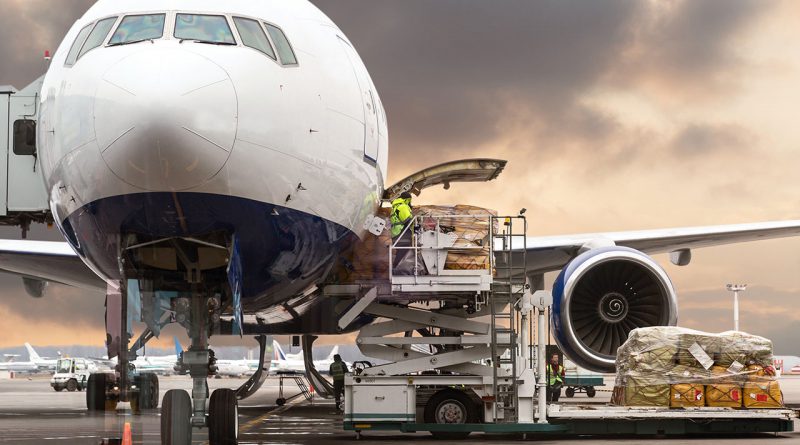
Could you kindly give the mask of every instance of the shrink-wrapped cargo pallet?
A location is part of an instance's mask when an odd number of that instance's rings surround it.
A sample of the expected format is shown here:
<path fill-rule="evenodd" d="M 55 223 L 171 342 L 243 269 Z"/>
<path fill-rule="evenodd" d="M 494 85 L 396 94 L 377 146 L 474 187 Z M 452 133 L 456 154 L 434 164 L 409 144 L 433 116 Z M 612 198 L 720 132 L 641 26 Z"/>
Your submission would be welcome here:
<path fill-rule="evenodd" d="M 673 408 L 704 406 L 738 408 L 774 408 L 782 406 L 782 397 L 772 364 L 772 344 L 768 339 L 740 332 L 725 332 L 721 334 L 712 334 L 676 327 L 653 327 L 636 329 L 631 332 L 627 341 L 617 351 L 617 377 L 612 403 L 630 406 L 669 406 Z"/>

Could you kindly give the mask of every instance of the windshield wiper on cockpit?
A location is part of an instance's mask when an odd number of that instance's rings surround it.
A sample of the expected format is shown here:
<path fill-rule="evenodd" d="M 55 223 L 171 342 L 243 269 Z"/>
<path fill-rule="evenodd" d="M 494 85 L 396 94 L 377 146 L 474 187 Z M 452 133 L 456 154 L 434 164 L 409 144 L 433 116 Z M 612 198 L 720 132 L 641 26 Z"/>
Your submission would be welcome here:
<path fill-rule="evenodd" d="M 214 41 L 198 39 L 192 39 L 191 42 L 195 43 L 208 44 L 215 45 L 232 46 L 236 46 L 237 44 L 233 42 Z M 181 39 L 178 43 L 182 43 L 185 41 L 190 39 Z"/>
<path fill-rule="evenodd" d="M 120 42 L 110 43 L 107 46 L 109 47 L 126 45 L 144 42 L 145 41 L 149 41 L 152 43 L 154 43 L 153 39 L 138 39 L 136 40 L 124 41 Z"/>

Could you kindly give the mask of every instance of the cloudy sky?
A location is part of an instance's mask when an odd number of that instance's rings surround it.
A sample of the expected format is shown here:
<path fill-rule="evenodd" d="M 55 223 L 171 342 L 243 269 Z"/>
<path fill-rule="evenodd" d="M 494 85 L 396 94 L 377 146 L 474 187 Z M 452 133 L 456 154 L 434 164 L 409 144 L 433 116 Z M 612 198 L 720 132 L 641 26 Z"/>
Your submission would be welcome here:
<path fill-rule="evenodd" d="M 531 233 L 544 235 L 762 221 L 798 218 L 800 150 L 797 107 L 800 102 L 800 5 L 790 0 L 621 1 L 439 0 L 318 0 L 314 2 L 346 32 L 363 58 L 379 90 L 389 118 L 391 155 L 390 181 L 427 166 L 456 158 L 493 157 L 511 161 L 499 180 L 485 186 L 455 185 L 450 191 L 426 190 L 421 199 L 429 203 L 469 203 L 511 212 L 527 207 Z M 754 243 L 694 251 L 692 265 L 679 269 L 659 257 L 680 291 L 680 325 L 714 332 L 732 328 L 731 299 L 723 287 L 728 281 L 748 282 L 751 286 L 742 299 L 742 329 L 773 338 L 779 353 L 800 355 L 794 339 L 800 325 L 798 269 L 800 265 L 800 239 Z M 40 344 L 102 344 L 102 297 L 55 285 L 46 300 L 35 301 L 25 296 L 16 278 L 0 275 L 0 347 L 28 341 Z M 43 72 L 42 50 L 54 50 L 68 27 L 92 2 L 85 0 L 0 0 L 4 7 L 0 22 L 0 82 L 23 86 Z M 35 230 L 34 237 L 57 239 L 57 233 Z M 17 236 L 16 231 L 5 230 L 0 236 Z"/>

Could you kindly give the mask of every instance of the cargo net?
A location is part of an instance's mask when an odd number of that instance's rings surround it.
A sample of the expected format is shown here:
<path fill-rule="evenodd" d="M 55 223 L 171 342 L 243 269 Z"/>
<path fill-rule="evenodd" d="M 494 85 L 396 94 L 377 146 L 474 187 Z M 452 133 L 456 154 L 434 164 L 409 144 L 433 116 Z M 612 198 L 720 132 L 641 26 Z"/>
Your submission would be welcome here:
<path fill-rule="evenodd" d="M 618 349 L 616 363 L 617 373 L 612 403 L 627 406 L 652 406 L 678 408 L 687 407 L 778 408 L 783 406 L 783 399 L 779 384 L 775 378 L 771 341 L 762 337 L 734 331 L 713 334 L 676 327 L 650 327 L 631 330 L 627 341 Z"/>
<path fill-rule="evenodd" d="M 456 239 L 453 247 L 449 249 L 444 270 L 485 270 L 491 267 L 489 238 L 490 234 L 489 226 L 497 211 L 468 205 L 442 206 L 413 206 L 413 213 L 418 224 L 417 230 L 436 230 L 437 222 L 440 232 L 451 234 Z M 392 242 L 390 224 L 390 208 L 381 208 L 377 216 L 386 219 L 386 228 L 379 237 L 367 233 L 364 239 L 352 244 L 347 251 L 342 253 L 340 263 L 336 271 L 336 277 L 339 282 L 351 282 L 363 280 L 374 280 L 387 279 L 389 275 L 389 250 Z M 409 270 L 414 269 L 414 255 L 407 255 L 398 268 Z M 417 257 L 417 265 L 422 265 L 422 259 Z M 417 273 L 425 274 L 424 266 Z"/>

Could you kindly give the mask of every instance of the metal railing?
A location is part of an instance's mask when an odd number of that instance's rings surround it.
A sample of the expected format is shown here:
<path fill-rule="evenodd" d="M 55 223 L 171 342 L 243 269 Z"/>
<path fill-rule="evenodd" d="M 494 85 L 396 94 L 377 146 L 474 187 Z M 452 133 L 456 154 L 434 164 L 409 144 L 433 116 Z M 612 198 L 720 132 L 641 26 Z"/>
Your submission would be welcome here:
<path fill-rule="evenodd" d="M 492 253 L 492 224 L 496 217 L 488 213 L 484 215 L 454 214 L 416 215 L 405 226 L 399 235 L 392 239 L 389 250 L 389 277 L 391 281 L 397 273 L 394 261 L 397 255 L 409 252 L 413 257 L 414 268 L 401 276 L 444 275 L 463 275 L 490 274 L 494 267 L 494 261 Z M 466 270 L 446 269 L 447 254 L 454 252 L 464 253 L 486 251 L 487 264 L 486 268 L 475 268 Z M 460 232 L 458 227 L 463 227 L 473 223 L 475 228 Z M 403 266 L 403 262 L 410 261 L 405 257 L 397 266 Z M 444 222 L 457 222 L 457 224 L 441 224 Z M 410 245 L 400 245 L 407 243 L 410 237 Z M 485 227 L 485 232 L 481 227 Z"/>

